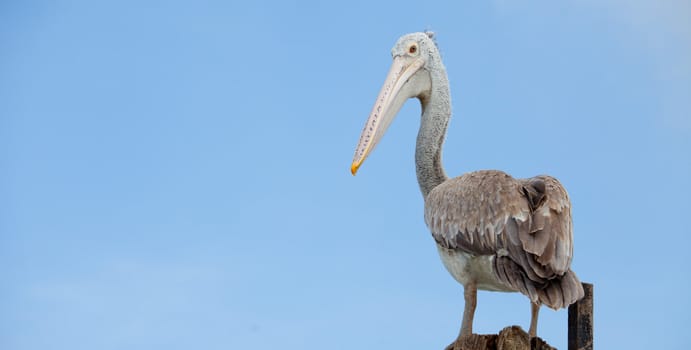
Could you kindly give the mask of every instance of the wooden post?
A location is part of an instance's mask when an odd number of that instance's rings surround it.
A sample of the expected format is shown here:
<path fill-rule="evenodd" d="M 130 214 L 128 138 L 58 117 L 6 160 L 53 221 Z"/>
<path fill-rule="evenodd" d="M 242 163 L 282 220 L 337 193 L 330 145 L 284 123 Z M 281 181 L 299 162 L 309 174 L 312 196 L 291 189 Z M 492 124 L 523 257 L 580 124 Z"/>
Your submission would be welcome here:
<path fill-rule="evenodd" d="M 575 303 L 569 306 L 568 311 L 568 350 L 593 350 L 593 285 L 588 283 L 583 283 L 584 297 Z"/>
<path fill-rule="evenodd" d="M 528 333 L 518 326 L 508 326 L 501 330 L 499 334 L 488 334 L 482 335 L 476 334 L 472 334 L 447 346 L 445 350 L 556 350 L 541 339 L 537 337 L 531 339 Z"/>

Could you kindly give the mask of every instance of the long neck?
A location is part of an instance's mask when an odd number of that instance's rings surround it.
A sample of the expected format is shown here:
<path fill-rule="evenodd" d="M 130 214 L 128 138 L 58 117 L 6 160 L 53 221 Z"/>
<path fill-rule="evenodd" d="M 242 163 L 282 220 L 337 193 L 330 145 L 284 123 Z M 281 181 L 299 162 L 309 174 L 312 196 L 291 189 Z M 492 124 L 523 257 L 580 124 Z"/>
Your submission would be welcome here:
<path fill-rule="evenodd" d="M 430 71 L 432 89 L 429 96 L 420 98 L 422 109 L 421 124 L 417 138 L 415 158 L 417 178 L 423 196 L 425 199 L 431 190 L 448 179 L 443 168 L 441 156 L 444 140 L 451 114 L 451 107 L 449 86 L 445 70 L 440 59 Z"/>

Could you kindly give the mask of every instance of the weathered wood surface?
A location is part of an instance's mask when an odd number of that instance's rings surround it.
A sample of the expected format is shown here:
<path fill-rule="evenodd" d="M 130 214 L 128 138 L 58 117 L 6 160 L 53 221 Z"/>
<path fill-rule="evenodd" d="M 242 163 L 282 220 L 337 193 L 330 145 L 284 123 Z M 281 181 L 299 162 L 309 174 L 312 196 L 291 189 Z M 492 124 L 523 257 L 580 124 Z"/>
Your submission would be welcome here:
<path fill-rule="evenodd" d="M 505 328 L 498 334 L 481 335 L 475 334 L 463 338 L 460 342 L 456 342 L 448 346 L 445 350 L 556 350 L 546 343 L 539 337 L 530 339 L 528 333 L 518 326 L 511 326 Z"/>
<path fill-rule="evenodd" d="M 583 298 L 575 303 L 569 306 L 568 313 L 568 350 L 593 350 L 593 284 L 583 283 L 583 288 L 585 293 Z"/>

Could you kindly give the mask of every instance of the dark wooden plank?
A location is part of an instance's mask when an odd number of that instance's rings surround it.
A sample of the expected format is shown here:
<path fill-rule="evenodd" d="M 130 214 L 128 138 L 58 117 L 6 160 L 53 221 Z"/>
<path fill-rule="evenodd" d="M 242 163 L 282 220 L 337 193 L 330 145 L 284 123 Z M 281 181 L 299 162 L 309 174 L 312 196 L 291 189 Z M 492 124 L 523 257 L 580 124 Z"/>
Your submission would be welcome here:
<path fill-rule="evenodd" d="M 583 298 L 575 303 L 569 306 L 568 313 L 568 350 L 593 350 L 593 285 L 588 283 L 582 283 L 585 294 Z"/>

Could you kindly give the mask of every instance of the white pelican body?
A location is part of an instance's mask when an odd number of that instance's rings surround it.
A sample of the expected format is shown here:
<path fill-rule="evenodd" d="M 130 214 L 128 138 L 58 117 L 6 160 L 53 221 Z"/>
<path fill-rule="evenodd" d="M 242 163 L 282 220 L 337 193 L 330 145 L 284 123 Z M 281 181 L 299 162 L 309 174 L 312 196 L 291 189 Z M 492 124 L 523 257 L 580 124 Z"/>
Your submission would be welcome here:
<path fill-rule="evenodd" d="M 353 175 L 382 136 L 406 100 L 410 98 L 418 98 L 422 106 L 421 124 L 417 139 L 415 157 L 417 178 L 425 203 L 425 221 L 436 243 L 443 264 L 453 277 L 464 286 L 465 305 L 462 324 L 458 339 L 472 334 L 472 322 L 476 304 L 477 289 L 494 291 L 519 292 L 531 299 L 532 309 L 530 335 L 536 336 L 538 308 L 543 304 L 555 309 L 563 308 L 583 297 L 583 289 L 576 275 L 570 269 L 573 252 L 571 205 L 566 191 L 556 178 L 545 175 L 524 179 L 516 179 L 501 171 L 495 170 L 474 171 L 455 178 L 447 178 L 441 163 L 441 151 L 451 113 L 449 86 L 444 65 L 430 33 L 413 33 L 401 37 L 392 50 L 393 64 L 362 133 L 351 168 Z M 520 139 L 529 149 L 531 140 Z M 532 156 L 530 150 L 526 150 L 526 156 Z"/>

